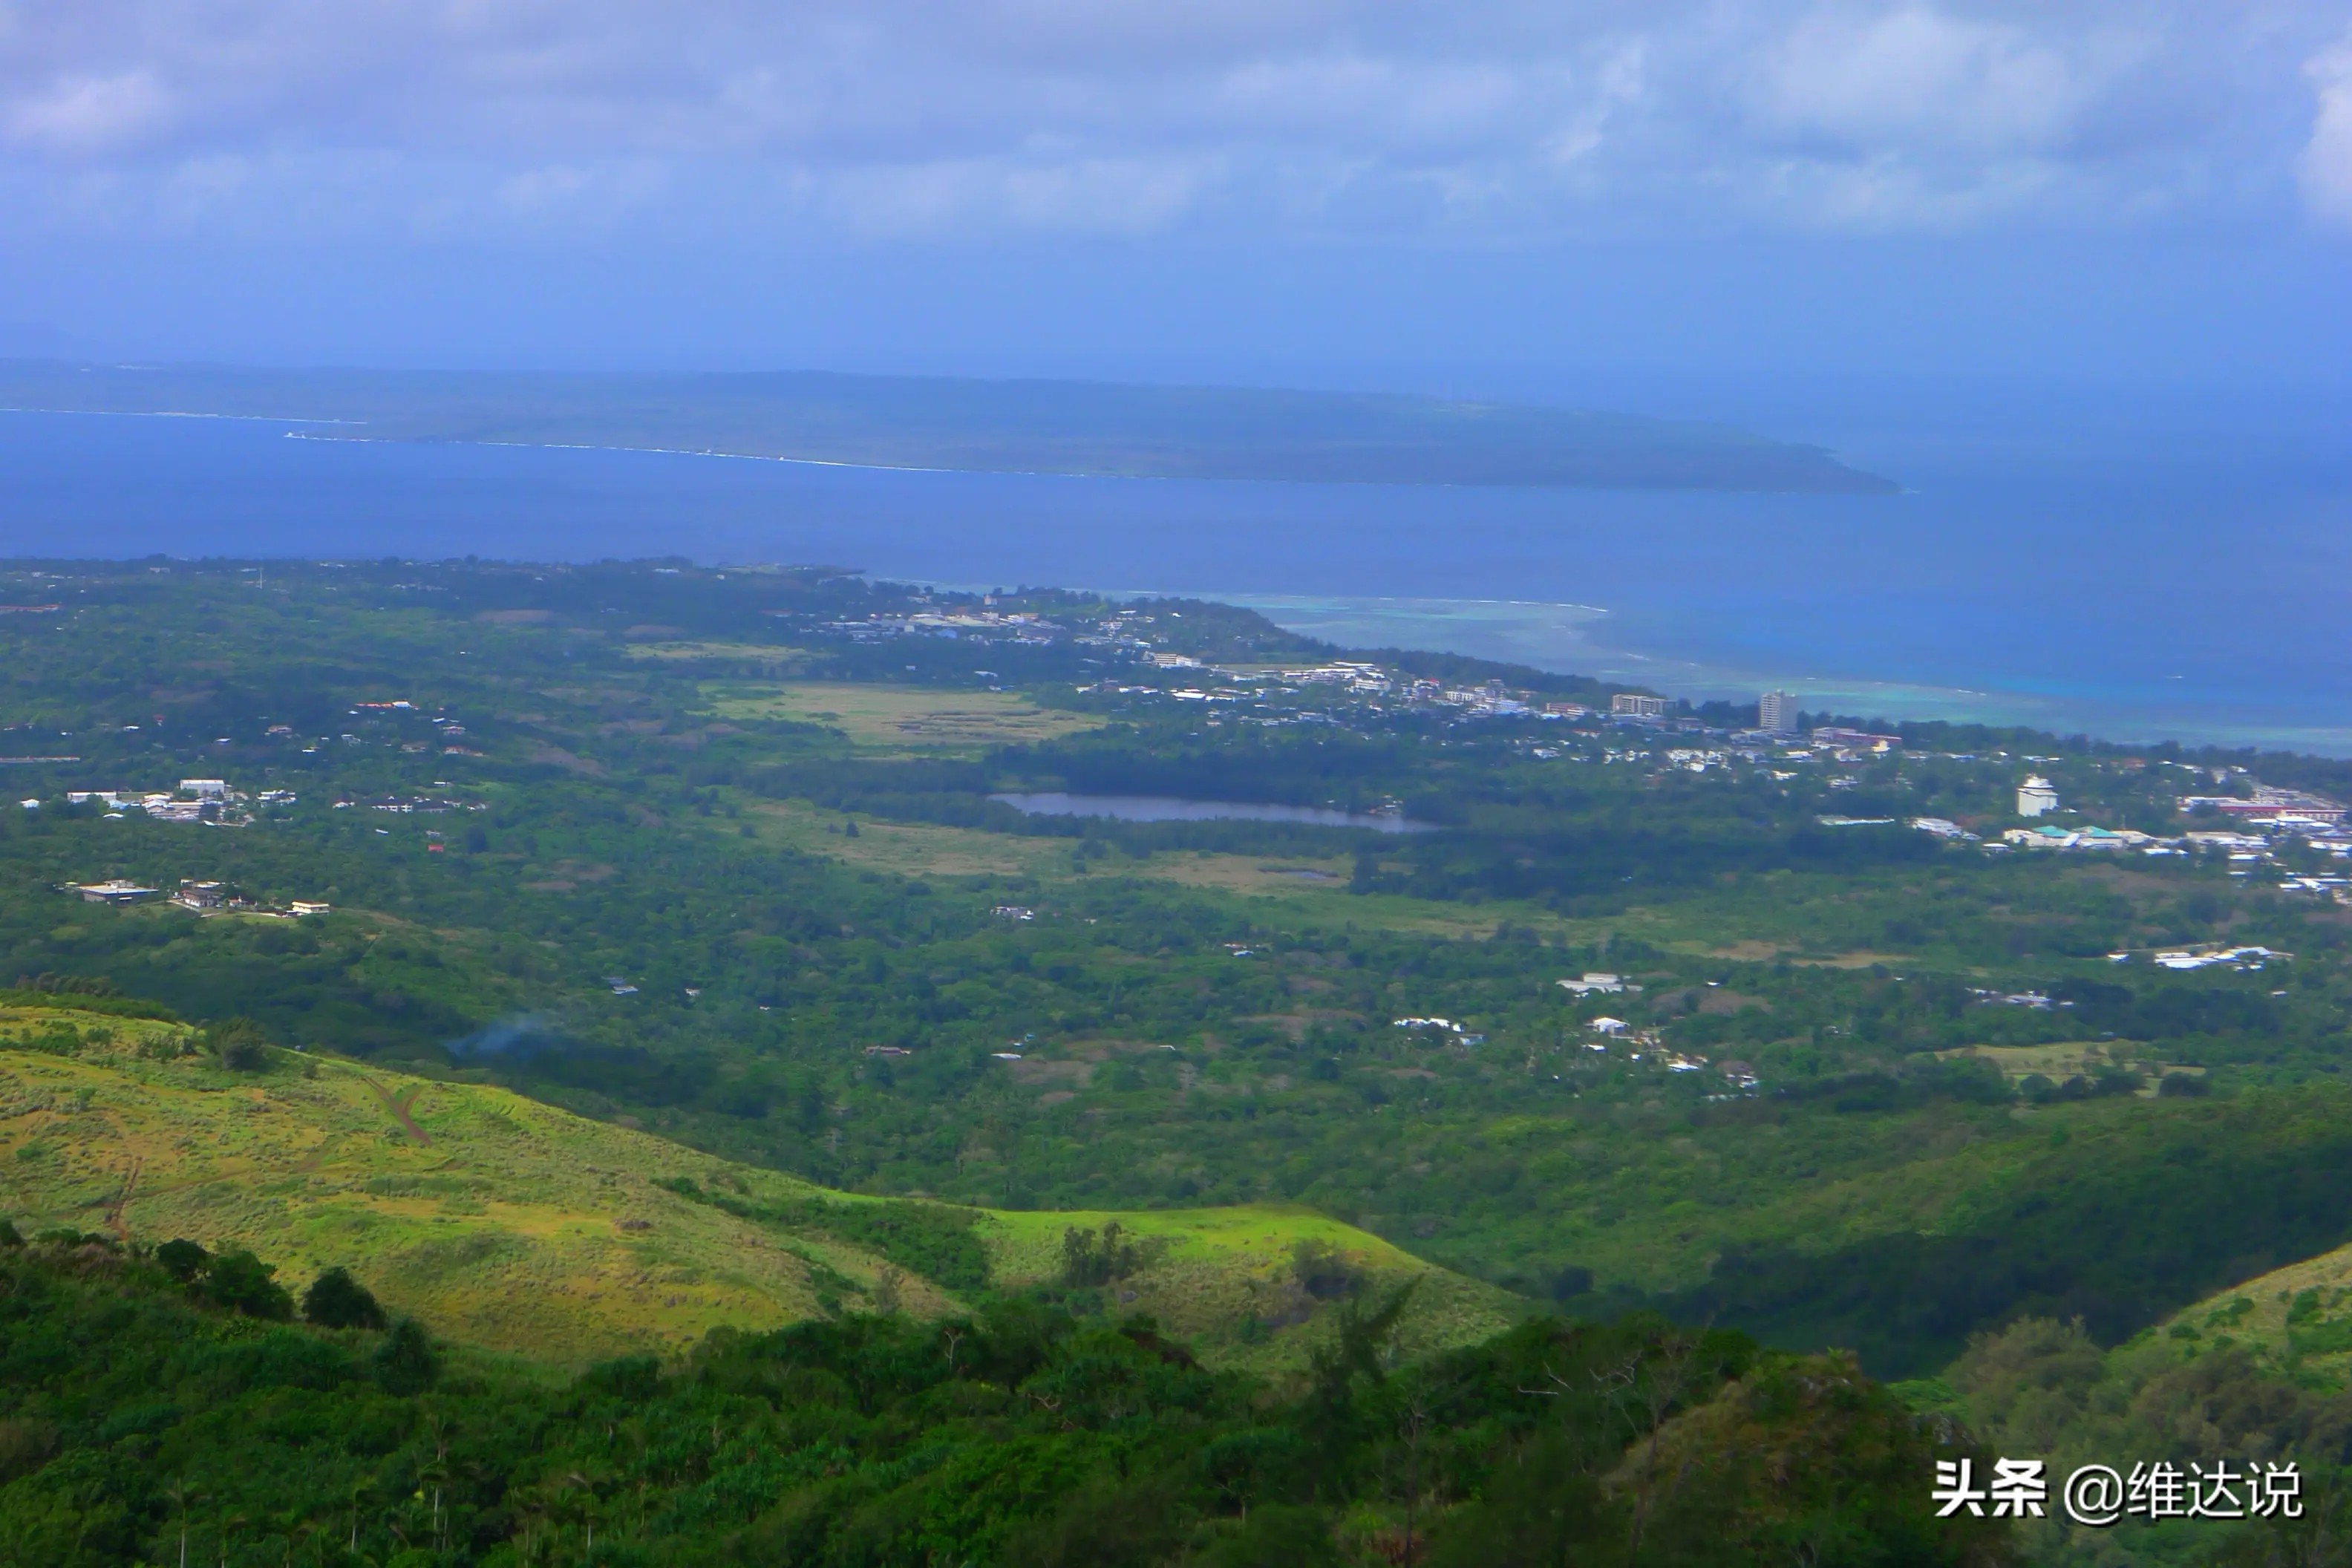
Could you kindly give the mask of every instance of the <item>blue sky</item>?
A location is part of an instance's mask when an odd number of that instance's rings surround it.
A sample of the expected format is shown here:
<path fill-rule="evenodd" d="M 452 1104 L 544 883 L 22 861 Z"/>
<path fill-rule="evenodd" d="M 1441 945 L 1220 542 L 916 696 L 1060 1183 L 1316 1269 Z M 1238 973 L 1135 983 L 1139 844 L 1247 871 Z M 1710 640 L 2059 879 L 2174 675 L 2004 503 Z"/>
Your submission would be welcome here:
<path fill-rule="evenodd" d="M 2341 382 L 2352 337 L 2352 11 L 2307 0 L 1746 3 L 1742 0 L 0 0 L 0 353 L 56 349 L 288 363 L 824 367 L 1368 384 L 1556 396 L 1586 381 L 1913 373 L 2098 381 Z"/>

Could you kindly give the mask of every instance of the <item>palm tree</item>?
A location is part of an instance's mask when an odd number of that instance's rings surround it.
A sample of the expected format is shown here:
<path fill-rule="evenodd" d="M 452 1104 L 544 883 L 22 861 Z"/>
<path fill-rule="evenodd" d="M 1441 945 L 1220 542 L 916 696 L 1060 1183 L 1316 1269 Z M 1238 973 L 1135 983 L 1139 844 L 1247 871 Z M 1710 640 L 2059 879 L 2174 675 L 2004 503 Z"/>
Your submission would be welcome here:
<path fill-rule="evenodd" d="M 186 1568 L 187 1557 L 187 1508 L 192 1501 L 203 1500 L 204 1493 L 190 1491 L 184 1475 L 167 1489 L 165 1495 L 172 1500 L 179 1518 L 179 1568 Z"/>

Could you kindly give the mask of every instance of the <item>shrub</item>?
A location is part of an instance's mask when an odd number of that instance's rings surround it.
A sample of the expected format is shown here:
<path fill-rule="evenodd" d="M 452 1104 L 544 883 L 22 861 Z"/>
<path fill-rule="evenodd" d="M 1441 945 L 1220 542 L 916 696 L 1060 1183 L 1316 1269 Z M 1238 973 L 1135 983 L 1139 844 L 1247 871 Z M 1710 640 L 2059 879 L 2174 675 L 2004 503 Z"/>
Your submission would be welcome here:
<path fill-rule="evenodd" d="M 396 1321 L 372 1359 L 371 1369 L 379 1386 L 394 1396 L 410 1396 L 424 1392 L 438 1381 L 439 1364 L 428 1334 L 412 1319 L 404 1318 Z"/>
<path fill-rule="evenodd" d="M 250 1317 L 277 1321 L 289 1321 L 294 1313 L 291 1294 L 274 1281 L 275 1267 L 265 1263 L 249 1251 L 239 1249 L 215 1256 L 205 1272 L 205 1295 L 218 1306 Z"/>
<path fill-rule="evenodd" d="M 237 1071 L 259 1071 L 268 1065 L 270 1041 L 259 1025 L 250 1018 L 240 1016 L 213 1026 L 205 1034 L 204 1044 L 223 1068 Z"/>
<path fill-rule="evenodd" d="M 191 1284 L 208 1268 L 212 1260 L 211 1254 L 199 1244 L 184 1238 L 176 1238 L 156 1247 L 154 1260 L 182 1284 Z"/>
<path fill-rule="evenodd" d="M 387 1317 L 373 1294 L 341 1266 L 323 1271 L 305 1292 L 300 1304 L 303 1321 L 327 1328 L 362 1328 L 378 1330 L 386 1328 Z"/>

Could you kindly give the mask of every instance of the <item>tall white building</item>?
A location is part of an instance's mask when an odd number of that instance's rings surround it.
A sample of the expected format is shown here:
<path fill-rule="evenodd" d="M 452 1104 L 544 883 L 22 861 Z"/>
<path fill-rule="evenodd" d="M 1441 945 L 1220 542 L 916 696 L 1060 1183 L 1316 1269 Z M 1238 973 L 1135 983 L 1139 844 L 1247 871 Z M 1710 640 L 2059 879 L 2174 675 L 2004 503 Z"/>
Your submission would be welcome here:
<path fill-rule="evenodd" d="M 2019 816 L 2030 817 L 2042 816 L 2057 809 L 2060 798 L 2050 782 L 2037 775 L 2030 775 L 2017 790 L 2017 811 Z"/>
<path fill-rule="evenodd" d="M 1759 706 L 1759 728 L 1775 733 L 1793 733 L 1799 729 L 1798 698 L 1795 694 L 1783 691 L 1767 691 L 1760 696 Z"/>

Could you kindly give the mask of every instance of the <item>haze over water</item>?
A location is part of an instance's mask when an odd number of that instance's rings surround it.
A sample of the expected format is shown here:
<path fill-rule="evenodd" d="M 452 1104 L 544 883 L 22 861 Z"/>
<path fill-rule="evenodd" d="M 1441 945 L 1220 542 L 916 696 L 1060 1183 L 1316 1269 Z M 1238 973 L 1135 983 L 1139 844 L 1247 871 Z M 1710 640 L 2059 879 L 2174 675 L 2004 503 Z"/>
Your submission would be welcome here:
<path fill-rule="evenodd" d="M 2032 402 L 1996 386 L 1962 394 L 1884 386 L 1715 394 L 1706 414 L 1822 446 L 1908 487 L 1896 498 L 1209 483 L 884 471 L 655 454 L 288 438 L 295 426 L 257 421 L 0 413 L 0 555 L 590 558 L 677 554 L 705 561 L 824 562 L 906 579 L 1201 594 L 1257 605 L 1281 623 L 1350 644 L 1439 647 L 1645 683 L 1683 696 L 1742 695 L 1784 684 L 1817 708 L 1891 717 L 1972 717 L 2139 739 L 2247 742 L 2352 753 L 2352 397 L 2133 396 L 2053 388 Z"/>

